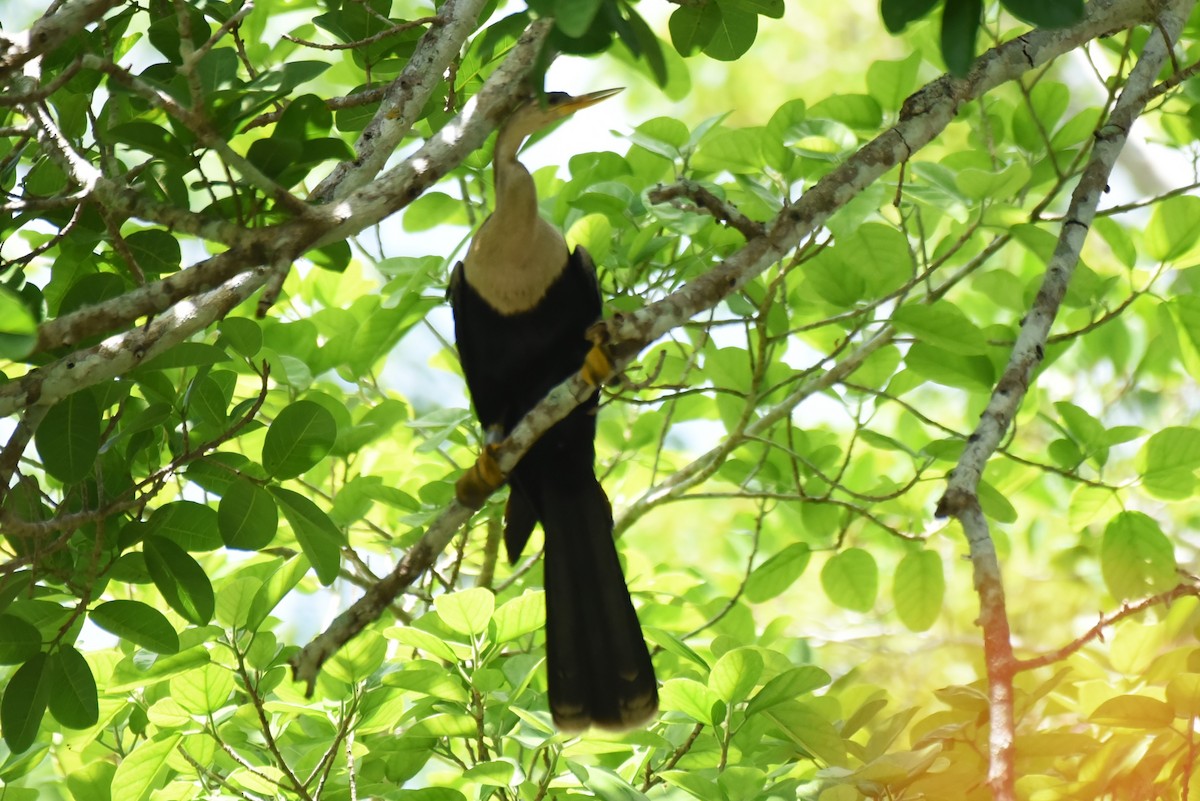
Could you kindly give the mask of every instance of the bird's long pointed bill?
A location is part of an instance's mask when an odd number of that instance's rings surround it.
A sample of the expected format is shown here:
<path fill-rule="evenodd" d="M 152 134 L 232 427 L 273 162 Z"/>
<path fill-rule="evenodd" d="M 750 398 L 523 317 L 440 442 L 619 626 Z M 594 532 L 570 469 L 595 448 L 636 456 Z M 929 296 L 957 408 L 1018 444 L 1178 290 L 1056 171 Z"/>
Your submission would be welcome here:
<path fill-rule="evenodd" d="M 557 110 L 561 111 L 564 115 L 573 113 L 581 109 L 586 108 L 602 101 L 623 91 L 623 87 L 618 87 L 609 89 L 601 90 L 574 97 L 558 106 Z"/>

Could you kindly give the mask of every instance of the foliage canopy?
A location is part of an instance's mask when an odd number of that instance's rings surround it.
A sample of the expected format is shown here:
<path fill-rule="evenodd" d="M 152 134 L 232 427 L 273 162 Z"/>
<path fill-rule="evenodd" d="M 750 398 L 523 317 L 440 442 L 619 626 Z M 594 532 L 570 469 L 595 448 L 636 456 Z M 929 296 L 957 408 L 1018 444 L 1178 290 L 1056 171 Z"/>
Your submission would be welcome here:
<path fill-rule="evenodd" d="M 883 1 L 882 24 L 903 34 L 904 57 L 863 61 L 855 87 L 814 82 L 756 120 L 710 107 L 688 76 L 703 56 L 785 81 L 786 65 L 757 63 L 753 45 L 789 31 L 783 0 L 706 0 L 670 8 L 657 35 L 639 5 L 621 0 L 539 0 L 507 17 L 482 0 L 298 0 L 252 4 L 74 0 L 0 30 L 0 410 L 6 444 L 0 452 L 0 792 L 4 799 L 336 799 L 637 798 L 1154 799 L 1200 793 L 1193 736 L 1200 705 L 1195 559 L 1200 438 L 1194 401 L 1200 369 L 1200 200 L 1195 196 L 1200 19 L 1189 2 Z M 474 514 L 454 502 L 454 482 L 481 445 L 446 337 L 445 277 L 492 197 L 487 137 L 558 54 L 608 54 L 629 83 L 690 101 L 683 119 L 639 108 L 617 151 L 577 152 L 536 174 L 544 214 L 594 255 L 612 317 L 606 327 L 625 374 L 608 388 L 599 420 L 599 471 L 614 501 L 626 572 L 662 682 L 662 718 L 646 731 L 566 739 L 552 730 L 543 700 L 540 559 L 498 565 L 503 492 Z M 505 447 L 508 460 L 575 401 L 564 386 Z M 316 639 L 326 607 L 349 608 L 356 587 L 367 595 Z"/>

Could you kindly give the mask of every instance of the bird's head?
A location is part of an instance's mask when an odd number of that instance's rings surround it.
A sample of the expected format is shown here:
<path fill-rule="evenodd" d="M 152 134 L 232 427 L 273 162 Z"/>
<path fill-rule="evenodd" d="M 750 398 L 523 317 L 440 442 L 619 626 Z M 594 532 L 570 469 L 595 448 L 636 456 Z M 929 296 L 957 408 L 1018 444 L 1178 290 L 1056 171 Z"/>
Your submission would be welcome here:
<path fill-rule="evenodd" d="M 584 108 L 591 106 L 620 92 L 623 88 L 612 88 L 575 96 L 561 92 L 550 92 L 545 94 L 543 98 L 532 98 L 517 108 L 503 126 L 510 134 L 516 134 L 522 139 Z"/>

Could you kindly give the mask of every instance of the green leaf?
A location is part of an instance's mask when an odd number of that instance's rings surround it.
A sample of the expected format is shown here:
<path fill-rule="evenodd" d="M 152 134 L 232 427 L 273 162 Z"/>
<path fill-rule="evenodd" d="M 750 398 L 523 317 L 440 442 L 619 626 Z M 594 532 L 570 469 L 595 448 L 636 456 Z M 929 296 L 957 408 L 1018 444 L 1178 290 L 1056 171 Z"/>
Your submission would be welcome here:
<path fill-rule="evenodd" d="M 61 645 L 58 650 L 49 656 L 47 667 L 50 675 L 49 709 L 57 721 L 66 728 L 85 729 L 97 724 L 99 717 L 98 692 L 95 678 L 85 658 L 71 645 Z"/>
<path fill-rule="evenodd" d="M 668 22 L 668 28 L 673 45 L 678 53 L 684 56 L 689 56 L 708 45 L 721 22 L 721 13 L 716 3 L 705 3 L 694 5 L 682 5 L 675 9 Z"/>
<path fill-rule="evenodd" d="M 66 775 L 66 785 L 73 798 L 91 801 L 111 801 L 111 790 L 112 780 L 115 774 L 116 765 L 107 761 L 92 761 Z"/>
<path fill-rule="evenodd" d="M 218 512 L 207 505 L 191 501 L 175 501 L 159 507 L 150 515 L 148 533 L 166 539 L 190 552 L 215 550 L 221 547 L 222 541 L 218 525 Z"/>
<path fill-rule="evenodd" d="M 1031 169 L 1023 162 L 1016 162 L 1000 171 L 970 168 L 961 169 L 955 176 L 956 187 L 962 195 L 972 200 L 997 199 L 1008 198 L 1018 194 L 1029 182 L 1031 175 Z"/>
<path fill-rule="evenodd" d="M 0 725 L 5 743 L 13 754 L 22 753 L 31 746 L 35 739 L 47 706 L 50 689 L 50 675 L 47 669 L 48 655 L 41 651 L 23 664 L 8 680 L 3 692 L 3 698 L 0 702 Z"/>
<path fill-rule="evenodd" d="M 70 395 L 50 408 L 38 426 L 34 436 L 34 443 L 46 472 L 64 484 L 73 484 L 85 478 L 91 473 L 99 451 L 101 431 L 101 414 L 93 394 L 88 390 L 81 390 Z"/>
<path fill-rule="evenodd" d="M 1142 465 L 1142 482 L 1147 492 L 1159 498 L 1168 499 L 1183 499 L 1193 495 L 1196 487 L 1195 471 L 1200 467 L 1200 429 L 1177 426 L 1171 426 L 1154 433 L 1144 445 L 1139 455 L 1139 460 Z"/>
<path fill-rule="evenodd" d="M 754 714 L 783 702 L 796 700 L 799 696 L 807 694 L 830 683 L 832 677 L 824 670 L 811 664 L 789 669 L 771 679 L 763 687 L 750 701 L 746 709 L 747 716 Z"/>
<path fill-rule="evenodd" d="M 777 705 L 762 713 L 764 717 L 772 721 L 786 737 L 798 745 L 807 752 L 815 755 L 831 765 L 845 764 L 846 754 L 845 742 L 829 720 L 814 707 L 801 702 L 791 702 Z"/>
<path fill-rule="evenodd" d="M 838 121 L 854 129 L 870 131 L 876 131 L 882 123 L 882 108 L 876 99 L 869 95 L 859 94 L 837 94 L 828 97 L 814 104 L 808 111 L 807 117 L 814 119 L 829 119 Z"/>
<path fill-rule="evenodd" d="M 913 263 L 907 240 L 904 235 L 894 227 L 880 223 L 865 223 L 856 227 L 851 235 L 841 237 L 836 248 L 837 257 L 863 278 L 866 296 L 881 297 L 890 294 L 905 284 L 913 276 Z"/>
<path fill-rule="evenodd" d="M 987 352 L 987 343 L 983 333 L 958 307 L 947 301 L 940 300 L 930 304 L 913 304 L 900 307 L 891 317 L 891 322 L 898 330 L 912 335 L 930 345 L 961 355 L 979 355 Z"/>
<path fill-rule="evenodd" d="M 25 620 L 10 614 L 0 614 L 0 665 L 20 664 L 30 659 L 41 650 L 43 642 L 41 634 L 38 628 Z"/>
<path fill-rule="evenodd" d="M 0 287 L 0 358 L 12 360 L 22 359 L 31 352 L 36 342 L 36 321 L 33 315 L 20 296 L 5 287 Z"/>
<path fill-rule="evenodd" d="M 483 588 L 473 588 L 439 596 L 434 601 L 438 615 L 449 628 L 458 633 L 474 637 L 486 632 L 495 610 L 495 597 L 491 591 Z"/>
<path fill-rule="evenodd" d="M 157 782 L 159 776 L 166 767 L 168 760 L 182 740 L 182 734 L 164 734 L 155 739 L 143 742 L 121 760 L 113 779 L 112 788 L 112 801 L 143 801 Z"/>
<path fill-rule="evenodd" d="M 904 59 L 893 61 L 873 60 L 868 67 L 866 78 L 867 87 L 870 94 L 886 111 L 898 111 L 907 97 L 912 93 L 916 86 L 917 73 L 921 62 L 921 54 L 915 51 Z M 883 7 L 888 6 L 888 0 L 884 0 Z"/>
<path fill-rule="evenodd" d="M 1195 244 L 1200 235 L 1200 197 L 1188 195 L 1179 195 L 1166 198 L 1156 204 L 1145 233 L 1145 246 L 1147 255 L 1156 260 L 1163 261 L 1173 261 L 1187 253 Z"/>
<path fill-rule="evenodd" d="M 355 685 L 366 681 L 382 666 L 387 654 L 387 641 L 376 631 L 368 630 L 361 633 L 342 646 L 332 658 L 326 662 L 322 669 L 329 672 L 332 677 L 347 684 Z"/>
<path fill-rule="evenodd" d="M 763 668 L 762 656 L 754 648 L 735 648 L 723 654 L 714 665 L 709 676 L 708 686 L 720 698 L 728 704 L 740 703 L 757 684 Z"/>
<path fill-rule="evenodd" d="M 262 451 L 262 463 L 268 474 L 277 479 L 294 478 L 319 463 L 331 450 L 337 436 L 337 426 L 332 414 L 322 406 L 312 401 L 300 399 L 282 410 L 268 428 Z"/>
<path fill-rule="evenodd" d="M 1115 598 L 1122 601 L 1164 591 L 1177 584 L 1176 571 L 1177 567 L 1172 545 L 1153 519 L 1141 512 L 1121 512 L 1112 518 L 1105 530 L 1100 551 L 1101 567 L 1106 585 Z"/>
<path fill-rule="evenodd" d="M 158 610 L 142 602 L 131 600 L 114 600 L 102 604 L 90 612 L 90 619 L 99 627 L 115 635 L 156 653 L 167 654 L 177 653 L 180 647 L 178 635 L 165 616 Z"/>
<path fill-rule="evenodd" d="M 1200 673 L 1186 672 L 1173 675 L 1166 686 L 1166 698 L 1177 718 L 1190 719 L 1200 717 Z"/>
<path fill-rule="evenodd" d="M 602 4 L 601 0 L 574 0 L 574 2 L 560 4 L 556 6 L 555 22 L 557 28 L 571 38 L 580 38 L 589 30 Z"/>
<path fill-rule="evenodd" d="M 305 555 L 315 570 L 319 581 L 326 587 L 337 578 L 340 563 L 340 549 L 344 543 L 344 537 L 325 513 L 309 499 L 295 492 L 277 487 L 270 487 L 271 491 L 279 505 Z"/>
<path fill-rule="evenodd" d="M 850 610 L 864 613 L 870 611 L 874 604 L 878 588 L 878 566 L 870 553 L 860 548 L 850 548 L 836 554 L 828 560 L 822 570 L 821 577 L 822 586 L 830 600 L 839 606 Z"/>
<path fill-rule="evenodd" d="M 256 551 L 265 547 L 273 540 L 278 528 L 278 508 L 271 494 L 260 486 L 245 479 L 237 479 L 224 494 L 218 507 L 217 518 L 221 539 L 228 548 Z"/>
<path fill-rule="evenodd" d="M 248 318 L 231 316 L 224 319 L 219 323 L 218 329 L 223 340 L 227 342 L 232 348 L 245 357 L 253 357 L 261 350 L 263 343 L 263 335 L 261 325 L 256 321 Z"/>
<path fill-rule="evenodd" d="M 1158 699 L 1139 695 L 1121 695 L 1104 701 L 1087 719 L 1095 724 L 1126 728 L 1149 729 L 1165 728 L 1173 722 L 1174 717 L 1171 707 L 1166 703 Z"/>
<path fill-rule="evenodd" d="M 660 706 L 663 711 L 675 711 L 682 712 L 694 721 L 708 725 L 718 725 L 723 714 L 719 711 L 722 705 L 718 695 L 704 684 L 689 678 L 672 678 L 662 684 L 659 694 Z"/>
<path fill-rule="evenodd" d="M 763 168 L 762 142 L 766 129 L 758 128 L 743 128 L 728 130 L 719 130 L 706 138 L 692 158 L 691 164 L 695 169 L 712 172 L 727 171 L 733 173 L 760 174 Z"/>
<path fill-rule="evenodd" d="M 237 629 L 244 628 L 255 605 L 255 601 L 263 585 L 261 580 L 253 576 L 241 576 L 226 583 L 216 592 L 215 614 L 218 621 L 227 626 Z"/>
<path fill-rule="evenodd" d="M 418 232 L 430 230 L 449 221 L 456 216 L 462 216 L 463 208 L 463 201 L 441 192 L 427 191 L 409 205 L 403 214 L 403 229 L 407 232 Z"/>
<path fill-rule="evenodd" d="M 200 716 L 208 716 L 214 714 L 225 706 L 234 690 L 235 682 L 232 670 L 224 666 L 210 663 L 177 675 L 171 678 L 169 684 L 171 698 L 190 714 Z"/>
<path fill-rule="evenodd" d="M 992 361 L 982 356 L 967 356 L 953 353 L 918 341 L 909 350 L 905 357 L 905 365 L 915 373 L 925 379 L 947 386 L 971 390 L 990 390 L 995 379 L 995 370 Z"/>
<path fill-rule="evenodd" d="M 545 592 L 528 590 L 521 595 L 503 604 L 494 611 L 493 619 L 496 624 L 496 643 L 505 643 L 541 629 L 545 621 Z"/>
<path fill-rule="evenodd" d="M 735 61 L 747 52 L 753 44 L 758 32 L 758 21 L 757 14 L 746 11 L 733 4 L 723 4 L 719 1 L 713 4 L 720 10 L 720 17 L 711 36 L 703 48 L 703 52 L 711 58 L 721 61 Z"/>
<path fill-rule="evenodd" d="M 160 354 L 139 367 L 137 372 L 141 374 L 148 371 L 193 367 L 203 367 L 229 361 L 230 357 L 221 347 L 200 342 L 181 342 Z"/>
<path fill-rule="evenodd" d="M 212 619 L 215 603 L 213 590 L 206 572 L 186 551 L 174 542 L 159 536 L 147 536 L 143 542 L 143 552 L 151 578 L 166 602 L 185 619 L 197 625 L 205 625 Z"/>
<path fill-rule="evenodd" d="M 500 787 L 516 787 L 525 779 L 524 773 L 516 762 L 505 759 L 498 759 L 479 762 L 475 764 L 463 774 L 464 778 L 487 786 Z"/>
<path fill-rule="evenodd" d="M 1018 518 L 1018 514 L 1015 508 L 1004 495 L 994 488 L 989 482 L 981 480 L 976 491 L 983 511 L 988 517 L 1002 523 L 1014 523 Z"/>
<path fill-rule="evenodd" d="M 761 603 L 776 597 L 793 585 L 803 573 L 811 557 L 811 548 L 805 543 L 793 543 L 768 559 L 753 570 L 747 580 L 744 593 L 745 598 L 752 603 Z"/>
<path fill-rule="evenodd" d="M 125 238 L 125 244 L 144 275 L 154 275 L 177 271 L 180 267 L 182 258 L 179 240 L 166 231 L 158 229 L 133 232 Z"/>
<path fill-rule="evenodd" d="M 453 648 L 443 639 L 427 631 L 409 626 L 391 628 L 386 632 L 387 636 L 406 646 L 418 649 L 447 662 L 458 662 L 458 657 Z"/>
<path fill-rule="evenodd" d="M 1048 28 L 1063 28 L 1078 22 L 1083 18 L 1084 8 L 1083 0 L 1053 0 L 1049 2 L 1042 0 L 1001 0 L 1001 4 L 1015 16 L 1033 25 Z"/>
<path fill-rule="evenodd" d="M 936 621 L 941 611 L 944 597 L 945 583 L 942 560 L 939 554 L 930 550 L 914 550 L 905 555 L 896 568 L 893 581 L 893 595 L 897 615 L 910 631 L 921 632 L 928 630 Z"/>
<path fill-rule="evenodd" d="M 885 26 L 889 32 L 895 34 L 901 32 L 908 24 L 925 16 L 933 9 L 938 0 L 881 0 L 880 10 Z"/>
<path fill-rule="evenodd" d="M 286 561 L 278 560 L 275 567 L 256 595 L 245 623 L 245 628 L 256 631 L 265 619 L 288 593 L 300 582 L 307 573 L 309 566 L 306 559 L 299 555 Z"/>
<path fill-rule="evenodd" d="M 975 43 L 982 13 L 982 0 L 945 0 L 941 31 L 941 50 L 949 70 L 954 76 L 965 77 L 975 57 Z"/>

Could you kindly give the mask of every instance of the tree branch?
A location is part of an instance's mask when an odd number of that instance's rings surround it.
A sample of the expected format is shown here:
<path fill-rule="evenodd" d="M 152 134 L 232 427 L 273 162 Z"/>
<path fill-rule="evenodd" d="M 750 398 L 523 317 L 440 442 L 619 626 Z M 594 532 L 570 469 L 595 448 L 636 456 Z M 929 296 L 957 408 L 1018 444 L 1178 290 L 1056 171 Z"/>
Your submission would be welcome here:
<path fill-rule="evenodd" d="M 1038 295 L 1023 322 L 1006 369 L 997 384 L 979 424 L 970 437 L 937 508 L 937 514 L 959 519 L 969 544 L 975 584 L 980 601 L 989 694 L 990 729 L 989 782 L 996 800 L 1015 799 L 1015 726 L 1013 714 L 1013 676 L 1016 669 L 999 562 L 976 492 L 985 466 L 1013 422 L 1042 359 L 1049 332 L 1079 258 L 1079 254 L 1114 165 L 1131 128 L 1149 98 L 1157 75 L 1173 46 L 1162 37 L 1177 36 L 1193 0 L 1177 0 L 1161 10 L 1161 35 L 1150 37 L 1105 125 L 1098 130 L 1092 153 L 1076 187 Z"/>

